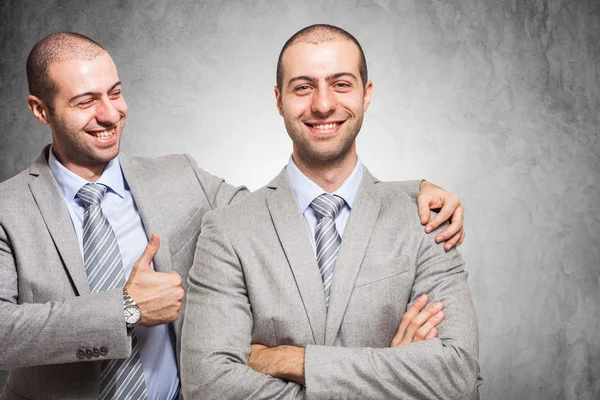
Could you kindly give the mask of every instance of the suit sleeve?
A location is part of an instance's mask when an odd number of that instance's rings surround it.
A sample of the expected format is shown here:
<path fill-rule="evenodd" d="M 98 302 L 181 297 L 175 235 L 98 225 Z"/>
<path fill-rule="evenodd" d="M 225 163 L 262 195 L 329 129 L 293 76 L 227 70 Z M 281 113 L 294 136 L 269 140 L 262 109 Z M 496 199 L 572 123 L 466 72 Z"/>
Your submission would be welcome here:
<path fill-rule="evenodd" d="M 96 361 L 109 358 L 128 358 L 131 351 L 131 342 L 125 326 L 122 295 L 121 289 L 74 297 L 69 297 L 63 300 L 44 303 L 27 303 L 19 304 L 19 288 L 17 264 L 15 255 L 5 228 L 0 225 L 0 339 L 0 369 L 10 369 L 30 366 L 67 363 L 86 361 Z M 103 347 L 109 351 L 106 355 L 93 356 L 94 349 L 99 350 Z M 85 356 L 77 353 L 80 349 L 92 351 Z M 28 288 L 24 290 L 35 290 L 35 288 Z M 50 276 L 46 279 L 54 279 Z"/>
<path fill-rule="evenodd" d="M 217 213 L 211 211 L 205 215 L 197 246 L 195 260 L 189 275 L 186 309 L 182 335 L 181 368 L 183 394 L 185 398 L 224 399 L 304 399 L 303 386 L 259 373 L 251 369 L 247 364 L 250 348 L 252 342 L 253 318 L 241 263 L 227 237 Z"/>
<path fill-rule="evenodd" d="M 225 180 L 210 174 L 199 167 L 194 159 L 190 155 L 186 154 L 184 155 L 190 164 L 213 210 L 214 209 L 221 208 L 241 199 L 250 193 L 245 186 L 235 187 L 225 182 Z"/>
<path fill-rule="evenodd" d="M 427 293 L 432 301 L 443 301 L 445 308 L 446 317 L 439 326 L 438 338 L 391 348 L 348 348 L 307 345 L 305 356 L 305 376 L 307 399 L 324 399 L 333 397 L 427 399 L 467 399 L 478 398 L 477 383 L 479 370 L 478 357 L 478 330 L 475 312 L 467 284 L 467 276 L 462 259 L 457 251 L 444 252 L 443 247 L 432 242 L 434 235 L 424 235 L 419 251 L 417 270 L 411 296 L 411 303 L 422 293 Z"/>

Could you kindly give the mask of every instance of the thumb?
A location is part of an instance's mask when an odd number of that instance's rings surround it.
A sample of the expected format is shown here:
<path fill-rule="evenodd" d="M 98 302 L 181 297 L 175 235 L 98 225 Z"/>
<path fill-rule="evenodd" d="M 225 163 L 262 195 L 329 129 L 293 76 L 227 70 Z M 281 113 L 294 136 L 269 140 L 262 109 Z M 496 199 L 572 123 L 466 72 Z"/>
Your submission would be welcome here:
<path fill-rule="evenodd" d="M 135 264 L 134 263 L 134 268 L 139 269 L 151 269 L 150 267 L 152 260 L 158 252 L 160 245 L 160 239 L 157 233 L 152 233 L 150 240 L 144 250 L 142 254 Z"/>

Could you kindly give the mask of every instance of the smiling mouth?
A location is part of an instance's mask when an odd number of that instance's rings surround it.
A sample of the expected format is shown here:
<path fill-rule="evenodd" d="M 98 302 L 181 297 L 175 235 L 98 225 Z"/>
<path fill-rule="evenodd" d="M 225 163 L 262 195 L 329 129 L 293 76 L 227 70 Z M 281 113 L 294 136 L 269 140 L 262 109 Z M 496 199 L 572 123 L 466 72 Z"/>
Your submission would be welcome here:
<path fill-rule="evenodd" d="M 310 127 L 319 130 L 330 130 L 335 128 L 342 124 L 343 124 L 343 120 L 342 122 L 335 122 L 324 124 L 315 124 L 305 123 Z"/>
<path fill-rule="evenodd" d="M 115 132 L 117 128 L 117 124 L 111 128 L 103 131 L 87 132 L 92 136 L 101 139 L 106 139 L 111 137 Z"/>

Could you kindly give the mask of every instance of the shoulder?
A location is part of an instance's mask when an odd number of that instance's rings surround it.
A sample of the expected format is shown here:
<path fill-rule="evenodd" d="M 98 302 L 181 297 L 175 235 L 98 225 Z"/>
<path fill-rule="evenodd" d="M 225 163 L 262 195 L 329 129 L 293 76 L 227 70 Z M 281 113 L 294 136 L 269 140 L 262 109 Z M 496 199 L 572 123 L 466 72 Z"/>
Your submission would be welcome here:
<path fill-rule="evenodd" d="M 24 196 L 28 196 L 30 193 L 28 186 L 31 181 L 36 178 L 29 173 L 29 168 L 3 182 L 0 183 L 0 207 L 9 202 L 19 201 Z"/>
<path fill-rule="evenodd" d="M 210 218 L 214 218 L 218 219 L 224 223 L 234 226 L 244 223 L 244 221 L 256 221 L 268 214 L 268 210 L 266 204 L 266 199 L 270 191 L 273 190 L 265 186 L 247 195 L 242 199 L 231 204 L 226 207 L 222 207 L 211 211 L 206 215 Z"/>
<path fill-rule="evenodd" d="M 375 184 L 375 190 L 381 202 L 381 209 L 379 217 L 379 221 L 394 231 L 404 234 L 409 234 L 414 238 L 426 239 L 426 237 L 435 235 L 435 232 L 429 235 L 425 233 L 424 227 L 421 223 L 418 211 L 417 201 L 405 191 L 405 186 L 400 182 L 386 182 L 380 181 Z M 437 231 L 445 229 L 445 225 Z"/>
<path fill-rule="evenodd" d="M 192 171 L 193 168 L 197 166 L 192 157 L 186 154 L 172 154 L 158 157 L 129 157 L 122 155 L 121 160 L 122 165 L 126 166 L 126 164 L 130 162 L 133 167 L 141 167 L 148 171 L 148 173 L 160 173 L 179 172 L 187 170 Z"/>
<path fill-rule="evenodd" d="M 187 154 L 172 154 L 153 158 L 149 157 L 132 157 L 122 156 L 121 163 L 126 173 L 133 172 L 138 177 L 142 179 L 148 179 L 155 182 L 162 181 L 166 183 L 189 182 L 189 179 L 203 183 L 220 183 L 223 179 L 213 175 L 199 167 L 195 159 L 191 156 Z"/>
<path fill-rule="evenodd" d="M 406 187 L 405 183 L 396 181 L 379 181 L 376 183 L 376 187 L 385 198 L 394 197 L 400 201 L 415 204 L 414 200 L 406 191 Z"/>
<path fill-rule="evenodd" d="M 405 190 L 405 186 L 398 182 L 386 182 L 380 181 L 375 184 L 375 188 L 379 195 L 380 196 L 383 210 L 397 215 L 402 217 L 402 224 L 415 223 L 420 226 L 420 222 L 418 214 L 418 209 L 416 201 Z"/>

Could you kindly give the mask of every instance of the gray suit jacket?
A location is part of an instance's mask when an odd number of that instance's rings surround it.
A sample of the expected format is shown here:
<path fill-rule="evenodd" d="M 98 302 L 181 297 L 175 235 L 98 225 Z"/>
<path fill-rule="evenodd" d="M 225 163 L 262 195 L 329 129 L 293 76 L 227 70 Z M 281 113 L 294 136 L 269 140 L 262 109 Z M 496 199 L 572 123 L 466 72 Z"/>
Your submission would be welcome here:
<path fill-rule="evenodd" d="M 447 252 L 422 230 L 414 202 L 398 183 L 381 183 L 366 171 L 346 227 L 333 278 L 329 308 L 327 313 L 318 268 L 303 218 L 284 171 L 268 185 L 236 204 L 206 214 L 198 242 L 194 264 L 190 272 L 182 346 L 182 387 L 185 399 L 269 399 L 292 398 L 328 399 L 339 398 L 374 399 L 467 399 L 477 397 L 478 355 L 478 328 L 462 259 L 456 250 Z M 305 346 L 305 386 L 260 374 L 246 366 L 251 343 L 259 343 L 270 347 L 281 345 Z M 389 349 L 402 316 L 412 302 L 422 293 L 427 293 L 432 301 L 443 301 L 447 316 L 439 326 L 439 338 Z"/>
<path fill-rule="evenodd" d="M 66 205 L 47 163 L 48 146 L 32 167 L 0 185 L 0 369 L 10 369 L 10 375 L 0 399 L 93 399 L 98 397 L 100 369 L 100 361 L 107 358 L 125 358 L 130 355 L 131 345 L 124 322 L 122 294 L 120 289 L 91 294 L 76 237 Z M 121 154 L 120 159 L 125 178 L 131 190 L 148 236 L 155 231 L 161 238 L 161 247 L 154 261 L 156 270 L 161 272 L 178 271 L 185 281 L 193 259 L 196 241 L 203 216 L 207 211 L 226 204 L 245 190 L 227 185 L 224 181 L 199 169 L 192 157 L 180 155 L 155 159 L 131 158 Z M 179 355 L 183 309 L 173 326 Z M 80 358 L 77 354 L 79 348 L 105 350 L 106 354 Z"/>

